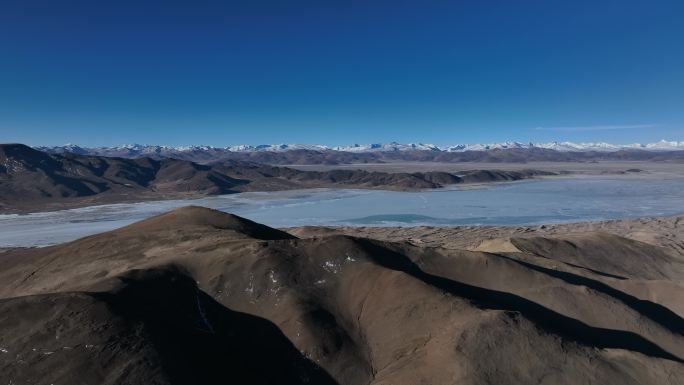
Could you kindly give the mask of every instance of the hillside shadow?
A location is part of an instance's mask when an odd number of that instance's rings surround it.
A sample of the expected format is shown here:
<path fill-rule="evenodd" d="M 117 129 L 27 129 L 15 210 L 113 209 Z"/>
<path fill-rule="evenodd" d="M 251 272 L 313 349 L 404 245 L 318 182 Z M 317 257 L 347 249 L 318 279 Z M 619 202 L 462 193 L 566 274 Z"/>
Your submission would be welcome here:
<path fill-rule="evenodd" d="M 580 285 L 615 298 L 627 306 L 671 331 L 680 335 L 684 334 L 684 320 L 671 310 L 659 304 L 646 300 L 642 300 L 625 293 L 601 282 L 572 273 L 547 268 L 509 257 L 502 254 L 493 254 L 499 257 L 506 259 L 531 269 L 561 280 L 572 285 Z"/>
<path fill-rule="evenodd" d="M 473 304 L 483 309 L 500 310 L 517 312 L 536 324 L 537 327 L 549 333 L 555 334 L 564 338 L 589 347 L 605 349 L 622 349 L 629 350 L 653 357 L 663 358 L 679 362 L 684 362 L 678 357 L 670 353 L 639 335 L 631 332 L 594 327 L 588 325 L 576 319 L 568 317 L 515 294 L 474 286 L 441 276 L 423 271 L 419 266 L 406 256 L 381 246 L 369 239 L 356 240 L 368 251 L 374 261 L 383 267 L 402 272 L 453 295 L 470 300 Z"/>
<path fill-rule="evenodd" d="M 164 373 L 168 375 L 172 384 L 198 384 L 207 385 L 232 383 L 237 384 L 311 384 L 336 385 L 336 381 L 315 363 L 305 357 L 272 322 L 262 318 L 228 309 L 197 288 L 195 282 L 175 268 L 132 271 L 120 280 L 125 284 L 118 292 L 95 294 L 107 302 L 115 312 L 132 322 L 141 322 L 162 359 Z"/>

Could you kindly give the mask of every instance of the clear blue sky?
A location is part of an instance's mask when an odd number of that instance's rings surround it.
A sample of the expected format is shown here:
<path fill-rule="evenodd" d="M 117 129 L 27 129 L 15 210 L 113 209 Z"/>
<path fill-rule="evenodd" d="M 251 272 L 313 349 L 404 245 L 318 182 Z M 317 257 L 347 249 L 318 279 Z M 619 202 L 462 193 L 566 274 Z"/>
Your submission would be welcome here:
<path fill-rule="evenodd" d="M 445 144 L 513 140 L 530 141 L 571 140 L 575 141 L 646 142 L 662 139 L 684 140 L 684 1 L 582 0 L 361 1 L 235 0 L 213 1 L 1 0 L 0 5 L 0 142 L 24 142 L 32 145 L 73 143 L 90 146 L 128 143 L 229 145 L 233 144 L 292 143 L 342 144 L 393 141 Z"/>

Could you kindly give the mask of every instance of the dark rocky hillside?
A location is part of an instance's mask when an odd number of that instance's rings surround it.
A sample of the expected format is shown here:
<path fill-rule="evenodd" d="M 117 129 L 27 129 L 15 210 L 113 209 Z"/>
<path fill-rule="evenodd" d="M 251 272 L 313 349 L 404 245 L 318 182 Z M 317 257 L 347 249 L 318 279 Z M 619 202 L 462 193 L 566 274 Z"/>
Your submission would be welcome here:
<path fill-rule="evenodd" d="M 304 171 L 250 162 L 232 160 L 205 164 L 170 158 L 123 158 L 81 155 L 72 153 L 50 154 L 19 144 L 0 145 L 0 210 L 4 212 L 25 211 L 106 203 L 156 199 L 187 198 L 250 191 L 267 191 L 324 187 L 369 188 L 401 190 L 431 189 L 459 183 L 481 183 L 524 179 L 553 173 L 532 170 L 516 171 L 468 171 L 459 176 L 444 172 L 408 173 L 391 173 L 356 170 Z"/>
<path fill-rule="evenodd" d="M 415 246 L 405 242 L 388 242 L 338 235 L 299 238 L 226 213 L 195 207 L 186 207 L 110 232 L 51 247 L 8 251 L 0 254 L 0 376 L 8 384 L 278 384 L 400 385 L 431 384 L 534 384 L 679 385 L 684 377 L 684 322 L 680 308 L 684 267 L 682 257 L 645 243 L 596 232 L 557 238 L 509 239 L 507 250 L 473 251 Z M 667 296 L 660 288 L 668 282 Z M 645 259 L 648 271 L 639 267 Z"/>

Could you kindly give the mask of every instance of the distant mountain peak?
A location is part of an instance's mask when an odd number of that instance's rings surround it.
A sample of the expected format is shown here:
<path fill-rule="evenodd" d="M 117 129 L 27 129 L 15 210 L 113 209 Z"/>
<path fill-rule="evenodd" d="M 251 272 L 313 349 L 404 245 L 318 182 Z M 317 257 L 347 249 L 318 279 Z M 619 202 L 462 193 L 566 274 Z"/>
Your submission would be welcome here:
<path fill-rule="evenodd" d="M 489 143 L 459 144 L 441 146 L 423 143 L 401 143 L 394 141 L 386 143 L 356 144 L 341 146 L 333 146 L 309 144 L 278 144 L 238 145 L 223 147 L 207 145 L 170 146 L 158 145 L 124 144 L 120 146 L 88 148 L 72 144 L 67 144 L 63 146 L 42 146 L 35 149 L 53 153 L 70 152 L 80 154 L 119 156 L 125 157 L 150 155 L 169 156 L 176 154 L 199 152 L 213 153 L 232 152 L 244 153 L 259 152 L 281 152 L 298 150 L 319 151 L 332 151 L 358 153 L 380 152 L 417 151 L 450 152 L 481 151 L 519 149 L 540 149 L 553 150 L 561 152 L 586 152 L 590 151 L 605 152 L 624 150 L 669 151 L 684 150 L 684 141 L 675 141 L 662 140 L 652 143 L 613 144 L 604 142 L 592 142 L 580 143 L 565 141 L 556 141 L 541 143 L 510 141 Z"/>

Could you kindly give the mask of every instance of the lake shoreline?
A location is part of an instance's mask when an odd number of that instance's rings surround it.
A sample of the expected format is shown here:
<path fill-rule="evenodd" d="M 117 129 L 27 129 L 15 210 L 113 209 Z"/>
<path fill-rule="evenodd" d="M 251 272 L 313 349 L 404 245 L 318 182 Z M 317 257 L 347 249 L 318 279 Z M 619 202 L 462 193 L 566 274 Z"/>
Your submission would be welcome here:
<path fill-rule="evenodd" d="M 556 177 L 451 189 L 441 189 L 417 192 L 404 192 L 352 189 L 317 189 L 243 193 L 189 200 L 152 201 L 91 206 L 64 210 L 26 214 L 0 214 L 0 247 L 45 246 L 120 227 L 145 218 L 188 205 L 198 205 L 236 214 L 276 228 L 311 226 L 334 227 L 430 227 L 441 228 L 501 226 L 510 227 L 547 225 L 633 218 L 670 216 L 680 214 L 684 205 L 684 179 L 652 181 L 614 177 L 593 178 Z"/>
<path fill-rule="evenodd" d="M 59 199 L 39 203 L 29 202 L 25 208 L 21 206 L 10 206 L 0 200 L 0 215 L 24 215 L 112 205 L 183 200 L 191 201 L 207 198 L 252 193 L 270 193 L 321 190 L 346 190 L 404 192 L 413 193 L 420 192 L 477 189 L 490 186 L 505 185 L 530 181 L 576 178 L 581 179 L 593 179 L 626 178 L 639 180 L 643 179 L 684 178 L 684 174 L 668 174 L 664 176 L 659 173 L 654 174 L 649 172 L 631 172 L 611 170 L 598 173 L 559 172 L 554 175 L 535 175 L 515 180 L 503 180 L 476 182 L 468 182 L 445 185 L 441 187 L 430 189 L 417 189 L 397 188 L 390 186 L 349 186 L 333 184 L 317 187 L 270 190 L 238 191 L 227 194 L 210 195 L 194 192 L 163 194 L 141 194 L 131 195 L 111 194 Z M 483 171 L 498 171 L 496 170 L 479 170 Z M 513 169 L 508 171 L 521 171 Z"/>

